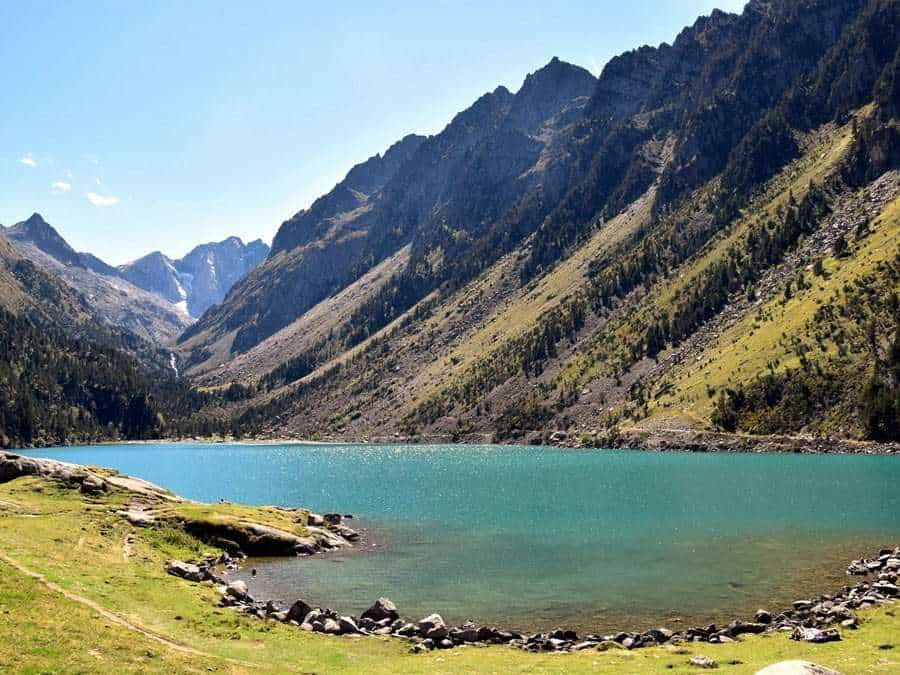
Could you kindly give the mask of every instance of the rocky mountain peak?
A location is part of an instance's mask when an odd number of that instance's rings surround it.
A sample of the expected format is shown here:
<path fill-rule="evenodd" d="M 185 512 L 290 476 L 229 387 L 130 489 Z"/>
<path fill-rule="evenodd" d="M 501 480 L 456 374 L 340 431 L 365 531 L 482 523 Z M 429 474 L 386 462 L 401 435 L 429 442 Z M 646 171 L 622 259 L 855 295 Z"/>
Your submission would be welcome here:
<path fill-rule="evenodd" d="M 132 283 L 171 302 L 192 317 L 199 317 L 211 306 L 222 301 L 230 288 L 234 284 L 268 255 L 269 247 L 259 239 L 246 245 L 239 236 L 231 236 L 222 241 L 198 245 L 181 259 L 172 260 L 157 250 L 137 260 L 120 267 L 120 272 Z"/>
<path fill-rule="evenodd" d="M 509 113 L 508 124 L 529 134 L 534 133 L 541 124 L 556 113 L 580 98 L 591 96 L 597 83 L 596 78 L 584 68 L 562 61 L 556 56 L 549 63 L 526 77 L 522 86 L 516 94 Z"/>
<path fill-rule="evenodd" d="M 34 213 L 27 220 L 22 221 L 7 229 L 4 233 L 7 238 L 25 244 L 31 244 L 48 255 L 65 264 L 81 266 L 79 255 L 53 227 L 38 213 Z"/>

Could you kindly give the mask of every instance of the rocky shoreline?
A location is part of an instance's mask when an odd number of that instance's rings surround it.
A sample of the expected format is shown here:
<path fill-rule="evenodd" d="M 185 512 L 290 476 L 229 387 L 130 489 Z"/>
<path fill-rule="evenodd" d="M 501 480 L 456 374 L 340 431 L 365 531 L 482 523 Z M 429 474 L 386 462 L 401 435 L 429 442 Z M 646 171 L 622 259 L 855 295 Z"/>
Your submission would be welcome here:
<path fill-rule="evenodd" d="M 491 434 L 472 433 L 457 437 L 448 434 L 440 435 L 406 436 L 399 434 L 366 438 L 327 436 L 317 440 L 299 437 L 215 438 L 196 437 L 190 438 L 166 438 L 135 441 L 116 440 L 100 441 L 90 444 L 109 445 L 137 445 L 167 443 L 223 443 L 316 445 L 323 444 L 447 444 L 528 445 L 578 449 L 613 450 L 620 449 L 655 452 L 795 453 L 804 454 L 843 454 L 900 455 L 900 443 L 895 443 L 812 436 L 769 435 L 759 436 L 695 429 L 678 429 L 662 427 L 658 429 L 633 429 L 618 431 L 604 430 L 578 434 L 560 430 L 533 431 L 516 438 L 497 438 Z"/>
<path fill-rule="evenodd" d="M 467 645 L 504 644 L 531 652 L 570 652 L 587 650 L 634 649 L 664 644 L 733 642 L 746 634 L 784 632 L 794 639 L 818 643 L 840 639 L 840 630 L 854 630 L 859 624 L 856 611 L 896 601 L 900 594 L 900 546 L 882 549 L 876 556 L 851 561 L 846 574 L 861 579 L 835 593 L 795 601 L 791 607 L 775 613 L 759 609 L 751 620 L 736 619 L 725 626 L 710 625 L 674 631 L 663 627 L 644 631 L 622 631 L 612 634 L 579 636 L 574 630 L 558 629 L 545 633 L 527 634 L 468 622 L 460 626 L 449 626 L 437 612 L 417 621 L 404 620 L 389 598 L 380 598 L 358 617 L 311 605 L 299 598 L 287 608 L 274 601 L 260 601 L 251 596 L 244 581 L 227 582 L 218 569 L 236 570 L 246 555 L 307 555 L 353 544 L 359 535 L 343 523 L 345 516 L 335 513 L 320 515 L 301 509 L 277 509 L 292 522 L 302 524 L 307 536 L 300 536 L 269 525 L 244 519 L 234 524 L 218 522 L 203 527 L 196 522 L 180 521 L 185 530 L 202 540 L 223 550 L 222 555 L 197 561 L 169 561 L 166 572 L 189 581 L 216 586 L 221 595 L 221 605 L 263 620 L 293 625 L 302 630 L 333 635 L 383 635 L 408 640 L 415 653 Z M 0 483 L 24 476 L 37 476 L 51 479 L 95 498 L 115 487 L 133 494 L 127 509 L 116 512 L 135 526 L 148 527 L 159 522 L 150 504 L 191 504 L 186 500 L 147 481 L 48 459 L 35 459 L 0 451 Z"/>
<path fill-rule="evenodd" d="M 287 608 L 272 600 L 260 601 L 251 597 L 244 581 L 228 582 L 216 573 L 216 565 L 234 566 L 236 561 L 226 554 L 219 558 L 208 558 L 197 563 L 171 562 L 166 566 L 169 573 L 192 581 L 216 585 L 222 597 L 221 605 L 263 620 L 285 623 L 306 631 L 338 636 L 355 635 L 382 635 L 408 640 L 416 653 L 467 645 L 480 646 L 504 644 L 531 652 L 574 652 L 586 650 L 635 649 L 665 644 L 698 643 L 722 644 L 738 640 L 741 635 L 779 632 L 788 633 L 791 639 L 815 643 L 841 640 L 839 629 L 853 630 L 859 627 L 856 611 L 896 601 L 900 595 L 900 547 L 881 549 L 877 556 L 852 561 L 846 570 L 848 575 L 866 578 L 833 594 L 824 594 L 816 598 L 796 600 L 791 607 L 775 614 L 760 608 L 751 621 L 737 619 L 725 626 L 710 625 L 675 631 L 662 627 L 641 632 L 625 631 L 605 635 L 588 634 L 580 636 L 573 630 L 557 629 L 547 633 L 526 634 L 468 622 L 460 626 L 448 626 L 440 614 L 434 613 L 417 621 L 404 620 L 392 601 L 385 597 L 380 598 L 358 617 L 326 608 L 314 607 L 299 598 Z M 697 666 L 712 667 L 698 662 Z"/>

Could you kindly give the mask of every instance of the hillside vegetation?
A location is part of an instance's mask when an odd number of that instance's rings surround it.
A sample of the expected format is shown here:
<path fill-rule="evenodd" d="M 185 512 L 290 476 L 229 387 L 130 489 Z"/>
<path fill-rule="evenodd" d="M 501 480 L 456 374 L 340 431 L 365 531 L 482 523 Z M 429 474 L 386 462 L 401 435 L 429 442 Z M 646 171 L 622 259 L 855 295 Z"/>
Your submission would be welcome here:
<path fill-rule="evenodd" d="M 700 430 L 761 434 L 810 434 L 850 439 L 898 440 L 900 412 L 898 360 L 897 194 L 900 189 L 900 123 L 897 118 L 900 10 L 892 0 L 823 2 L 751 1 L 741 16 L 716 12 L 683 31 L 672 45 L 639 49 L 612 60 L 593 84 L 557 59 L 530 77 L 515 95 L 500 89 L 487 95 L 435 137 L 420 140 L 393 176 L 382 172 L 362 203 L 322 197 L 331 210 L 304 212 L 281 227 L 281 251 L 258 270 L 300 283 L 294 256 L 327 255 L 331 244 L 296 238 L 314 231 L 351 237 L 361 254 L 336 294 L 289 307 L 292 344 L 280 362 L 257 317 L 255 332 L 221 333 L 249 311 L 271 312 L 285 297 L 256 278 L 252 297 L 239 283 L 216 313 L 202 319 L 182 342 L 199 383 L 239 384 L 246 396 L 217 410 L 242 434 L 336 438 L 459 438 L 603 444 L 624 434 Z M 316 318 L 338 295 L 343 300 L 325 332 Z M 375 212 L 405 224 L 386 239 Z M 513 173 L 489 160 L 498 153 L 522 159 Z M 403 247 L 400 269 L 377 266 Z M 393 270 L 390 278 L 371 276 L 366 269 Z M 437 148 L 453 163 L 434 162 Z"/>
<path fill-rule="evenodd" d="M 240 279 L 180 337 L 170 353 L 108 323 L 84 294 L 26 260 L 0 237 L 0 299 L 10 327 L 41 356 L 13 347 L 3 365 L 5 443 L 38 443 L 183 435 L 328 439 L 455 439 L 604 445 L 689 434 L 776 435 L 881 442 L 900 441 L 900 350 L 897 219 L 900 184 L 900 2 L 896 0 L 750 0 L 740 15 L 715 11 L 686 28 L 669 44 L 635 49 L 610 60 L 599 77 L 555 57 L 512 92 L 501 86 L 485 94 L 432 137 L 410 135 L 353 168 L 335 188 L 283 223 L 265 260 Z M 163 294 L 179 289 L 160 254 L 146 281 Z M 114 405 L 110 410 L 88 378 L 97 376 Z M 101 264 L 66 248 L 82 265 Z"/>

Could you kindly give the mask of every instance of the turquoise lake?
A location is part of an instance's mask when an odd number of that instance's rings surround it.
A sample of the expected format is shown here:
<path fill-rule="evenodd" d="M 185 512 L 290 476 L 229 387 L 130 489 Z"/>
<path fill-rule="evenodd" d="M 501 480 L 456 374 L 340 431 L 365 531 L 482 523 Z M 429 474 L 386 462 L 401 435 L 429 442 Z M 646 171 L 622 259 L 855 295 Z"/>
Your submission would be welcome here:
<path fill-rule="evenodd" d="M 759 607 L 780 610 L 796 598 L 837 589 L 849 581 L 843 570 L 850 559 L 900 542 L 900 458 L 887 456 L 705 454 L 562 450 L 536 447 L 200 444 L 146 444 L 27 450 L 26 454 L 110 467 L 157 483 L 191 499 L 296 506 L 355 514 L 349 524 L 363 532 L 363 542 L 352 550 L 307 558 L 249 561 L 259 572 L 251 580 L 248 567 L 240 573 L 258 598 L 302 599 L 344 611 L 359 612 L 382 594 L 394 600 L 402 614 L 415 619 L 437 610 L 449 621 L 473 620 L 526 630 L 558 626 L 597 630 L 706 623 L 750 615 Z"/>

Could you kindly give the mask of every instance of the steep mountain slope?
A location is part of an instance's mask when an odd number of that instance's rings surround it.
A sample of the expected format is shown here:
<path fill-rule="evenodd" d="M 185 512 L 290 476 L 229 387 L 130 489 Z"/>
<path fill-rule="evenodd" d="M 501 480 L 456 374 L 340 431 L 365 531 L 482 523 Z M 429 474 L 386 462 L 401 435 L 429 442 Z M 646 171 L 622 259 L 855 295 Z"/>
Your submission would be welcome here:
<path fill-rule="evenodd" d="M 579 438 L 581 443 L 608 442 L 619 433 L 688 428 L 775 433 L 828 433 L 847 437 L 896 438 L 900 405 L 896 206 L 900 137 L 897 115 L 899 4 L 894 0 L 754 0 L 740 16 L 716 12 L 683 31 L 671 46 L 646 47 L 612 60 L 592 87 L 590 100 L 569 98 L 567 67 L 554 60 L 514 96 L 502 89 L 486 96 L 422 146 L 349 222 L 366 227 L 351 231 L 358 247 L 317 292 L 294 303 L 275 302 L 319 267 L 291 267 L 289 249 L 271 255 L 251 293 L 240 283 L 222 306 L 189 332 L 182 346 L 193 350 L 198 376 L 223 386 L 231 376 L 250 388 L 251 398 L 224 408 L 248 432 L 353 438 L 404 435 L 513 439 Z M 343 313 L 277 367 L 254 349 L 280 329 L 316 325 L 303 314 L 317 301 L 327 305 L 339 290 L 356 298 L 353 312 Z M 410 259 L 373 293 L 354 293 L 360 258 L 365 270 L 407 241 Z M 335 252 L 331 240 L 309 240 L 319 262 Z M 208 370 L 245 351 L 240 367 Z M 458 154 L 460 118 L 471 144 Z M 379 230 L 381 213 L 389 214 L 393 231 Z"/>
<path fill-rule="evenodd" d="M 230 288 L 265 258 L 270 248 L 259 239 L 245 245 L 239 237 L 231 237 L 220 242 L 203 244 L 196 247 L 181 259 L 172 260 L 157 251 L 118 268 L 118 273 L 135 285 L 160 297 L 176 306 L 191 317 L 199 317 L 210 307 L 221 302 Z"/>
<path fill-rule="evenodd" d="M 543 210 L 540 194 L 557 195 L 564 187 L 555 177 L 553 168 L 568 155 L 564 142 L 596 82 L 586 70 L 555 60 L 531 76 L 515 96 L 501 86 L 455 117 L 441 133 L 431 138 L 408 137 L 388 150 L 382 163 L 391 162 L 390 170 L 378 174 L 386 182 L 370 181 L 366 187 L 375 191 L 355 190 L 355 200 L 345 199 L 349 181 L 374 160 L 355 168 L 334 191 L 282 225 L 268 260 L 230 293 L 223 305 L 186 332 L 181 345 L 193 352 L 195 362 L 207 361 L 212 353 L 241 353 L 289 324 L 322 299 L 355 282 L 372 267 L 411 243 L 410 259 L 402 273 L 369 303 L 381 316 L 353 321 L 362 334 L 348 337 L 352 343 L 378 323 L 384 323 L 395 308 L 403 310 L 420 297 L 450 279 L 461 265 L 460 274 L 472 274 L 467 265 L 487 265 L 526 233 L 526 229 L 512 226 L 523 203 L 531 201 L 530 217 L 537 218 Z M 462 258 L 453 248 L 482 252 Z"/>
<path fill-rule="evenodd" d="M 174 340 L 190 323 L 189 317 L 172 305 L 132 284 L 115 269 L 90 254 L 77 252 L 38 214 L 33 214 L 30 218 L 0 232 L 0 237 L 4 237 L 15 245 L 19 253 L 82 294 L 90 306 L 91 311 L 112 325 L 121 327 L 144 339 L 161 344 Z"/>

